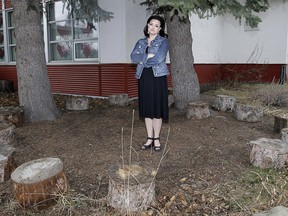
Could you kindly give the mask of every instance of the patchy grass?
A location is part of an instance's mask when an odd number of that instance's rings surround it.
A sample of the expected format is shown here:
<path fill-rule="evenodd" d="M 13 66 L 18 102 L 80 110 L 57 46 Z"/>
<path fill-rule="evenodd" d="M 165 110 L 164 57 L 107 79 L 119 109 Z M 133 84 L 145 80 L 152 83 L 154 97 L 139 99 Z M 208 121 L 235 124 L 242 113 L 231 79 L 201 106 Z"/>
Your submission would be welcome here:
<path fill-rule="evenodd" d="M 288 112 L 288 84 L 280 85 L 274 82 L 271 83 L 266 84 L 260 83 L 262 84 L 254 83 L 256 84 L 246 83 L 242 84 L 237 88 L 228 87 L 226 88 L 223 87 L 203 93 L 203 94 L 214 95 L 226 95 L 235 97 L 237 102 L 254 106 L 262 107 L 265 115 L 270 115 Z"/>
<path fill-rule="evenodd" d="M 244 173 L 243 172 L 243 177 L 237 181 L 230 183 L 227 187 L 227 191 L 226 198 L 230 196 L 229 204 L 231 209 L 237 209 L 241 211 L 252 213 L 266 210 L 279 205 L 287 206 L 288 202 L 288 171 L 286 170 L 266 169 L 252 168 Z"/>

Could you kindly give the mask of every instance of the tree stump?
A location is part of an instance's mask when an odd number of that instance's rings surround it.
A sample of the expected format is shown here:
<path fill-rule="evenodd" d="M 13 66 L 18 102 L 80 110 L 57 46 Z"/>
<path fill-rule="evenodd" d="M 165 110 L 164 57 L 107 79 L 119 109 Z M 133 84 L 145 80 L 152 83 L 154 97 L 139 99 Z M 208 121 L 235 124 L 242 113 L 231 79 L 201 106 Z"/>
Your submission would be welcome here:
<path fill-rule="evenodd" d="M 235 97 L 223 95 L 217 95 L 213 104 L 212 107 L 216 109 L 216 110 L 223 111 L 233 111 L 235 106 L 236 101 Z"/>
<path fill-rule="evenodd" d="M 188 119 L 193 118 L 199 119 L 208 118 L 210 115 L 209 104 L 203 101 L 197 101 L 193 102 L 190 102 L 188 105 L 187 113 L 186 115 Z"/>
<path fill-rule="evenodd" d="M 23 107 L 15 106 L 2 106 L 4 107 L 0 107 L 0 122 L 4 122 L 13 124 L 17 127 L 19 127 L 23 126 L 24 122 L 25 122 L 24 109 Z"/>
<path fill-rule="evenodd" d="M 285 143 L 278 139 L 274 139 L 260 138 L 260 139 L 253 141 L 250 142 L 251 147 L 252 145 L 252 150 L 250 154 L 250 161 L 254 166 L 262 168 L 282 168 L 286 166 L 287 166 L 288 158 L 288 147 L 287 143 Z"/>
<path fill-rule="evenodd" d="M 69 110 L 77 111 L 86 110 L 89 108 L 89 98 L 85 97 L 71 97 L 66 100 L 66 109 Z"/>
<path fill-rule="evenodd" d="M 263 116 L 263 112 L 262 108 L 248 105 L 242 104 L 237 103 L 235 107 L 235 111 L 234 111 L 236 119 L 240 121 L 253 122 L 263 121 L 262 120 Z"/>
<path fill-rule="evenodd" d="M 3 145 L 5 145 L 11 143 L 15 141 L 15 127 L 16 129 L 15 125 L 8 124 L 4 122 L 0 122 L 0 146 Z"/>
<path fill-rule="evenodd" d="M 175 102 L 174 96 L 171 94 L 169 94 L 168 97 L 168 106 L 169 108 L 172 107 Z"/>
<path fill-rule="evenodd" d="M 9 180 L 11 174 L 16 167 L 16 165 L 14 159 L 15 148 L 9 145 L 0 145 L 0 182 L 3 182 Z"/>
<path fill-rule="evenodd" d="M 256 213 L 251 216 L 287 216 L 288 214 L 288 208 L 283 206 L 277 206 L 272 208 L 268 211 L 265 211 L 260 213 Z"/>
<path fill-rule="evenodd" d="M 16 90 L 14 90 L 13 81 L 9 80 L 0 80 L 0 92 L 11 93 L 12 93 Z"/>
<path fill-rule="evenodd" d="M 283 128 L 281 131 L 281 140 L 286 143 L 287 143 L 288 146 L 288 128 Z"/>
<path fill-rule="evenodd" d="M 140 166 L 135 164 L 130 166 L 124 166 L 117 165 L 111 166 L 109 170 L 109 177 L 108 202 L 111 206 L 115 208 L 124 213 L 134 212 L 144 210 L 146 210 L 151 202 L 155 200 L 155 184 L 154 177 L 156 173 L 150 171 Z"/>
<path fill-rule="evenodd" d="M 127 106 L 129 105 L 129 101 L 128 94 L 124 93 L 122 94 L 116 94 L 108 96 L 108 100 L 110 105 L 114 106 L 118 106 L 122 107 Z"/>
<path fill-rule="evenodd" d="M 284 128 L 287 128 L 287 125 L 288 115 L 283 113 L 282 114 L 278 114 L 274 115 L 274 131 L 278 133 L 282 131 L 281 130 Z"/>
<path fill-rule="evenodd" d="M 13 189 L 14 195 L 16 199 L 22 207 L 32 208 L 39 209 L 44 209 L 56 203 L 57 198 L 58 198 L 66 192 L 67 188 L 67 180 L 65 175 L 63 171 L 63 164 L 60 159 L 56 158 L 43 158 L 41 159 L 34 160 L 23 164 L 14 170 L 11 176 L 12 181 L 13 185 Z"/>

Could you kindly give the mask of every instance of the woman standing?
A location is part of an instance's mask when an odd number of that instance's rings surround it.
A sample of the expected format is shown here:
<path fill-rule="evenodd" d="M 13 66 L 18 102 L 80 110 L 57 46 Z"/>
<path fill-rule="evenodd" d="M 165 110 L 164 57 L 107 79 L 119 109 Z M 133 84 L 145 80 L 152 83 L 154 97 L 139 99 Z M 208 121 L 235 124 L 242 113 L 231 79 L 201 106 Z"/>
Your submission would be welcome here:
<path fill-rule="evenodd" d="M 166 58 L 168 50 L 168 43 L 167 34 L 165 34 L 165 23 L 163 18 L 159 16 L 154 15 L 148 18 L 146 26 L 144 28 L 144 33 L 145 37 L 137 41 L 131 55 L 132 62 L 137 63 L 136 77 L 138 80 L 139 115 L 140 118 L 144 118 L 147 134 L 147 138 L 146 142 L 142 147 L 143 150 L 154 147 L 152 148 L 156 151 L 161 151 L 160 137 L 160 133 L 162 125 L 162 120 L 168 120 L 169 116 L 168 103 L 168 89 L 167 82 L 168 68 L 166 62 Z"/>

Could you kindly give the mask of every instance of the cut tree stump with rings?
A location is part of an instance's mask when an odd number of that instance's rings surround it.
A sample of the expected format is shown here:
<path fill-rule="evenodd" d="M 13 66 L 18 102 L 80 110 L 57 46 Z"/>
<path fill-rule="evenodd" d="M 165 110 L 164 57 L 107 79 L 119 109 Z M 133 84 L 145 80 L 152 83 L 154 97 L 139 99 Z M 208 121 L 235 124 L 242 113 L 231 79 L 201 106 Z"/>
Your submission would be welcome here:
<path fill-rule="evenodd" d="M 287 143 L 288 146 L 288 128 L 283 128 L 281 131 L 281 140 L 286 143 Z"/>
<path fill-rule="evenodd" d="M 15 125 L 4 123 L 6 122 L 0 122 L 0 146 L 2 145 L 6 145 L 14 142 L 15 140 L 15 129 L 16 129 Z"/>
<path fill-rule="evenodd" d="M 111 206 L 123 213 L 135 212 L 139 211 L 146 210 L 149 206 L 155 199 L 155 182 L 154 180 L 156 173 L 137 164 L 131 165 L 117 165 L 111 166 L 108 172 L 109 174 L 108 202 Z"/>
<path fill-rule="evenodd" d="M 209 104 L 207 102 L 201 101 L 196 101 L 194 102 L 190 102 L 188 105 L 187 113 L 186 115 L 188 119 L 194 118 L 199 119 L 208 118 L 210 115 Z"/>
<path fill-rule="evenodd" d="M 15 170 L 16 166 L 14 159 L 15 148 L 9 145 L 0 145 L 0 182 L 3 182 L 9 180 L 10 178 L 11 173 Z"/>
<path fill-rule="evenodd" d="M 54 205 L 59 197 L 63 196 L 67 189 L 67 180 L 63 170 L 63 164 L 60 159 L 56 158 L 40 158 L 42 159 L 33 160 L 25 163 L 15 169 L 11 175 L 13 185 L 13 189 L 14 195 L 19 204 L 23 207 L 27 208 L 40 209 L 44 209 L 53 205 Z"/>
<path fill-rule="evenodd" d="M 264 115 L 263 110 L 262 108 L 249 105 L 237 103 L 235 107 L 235 111 L 234 112 L 236 119 L 240 121 L 251 122 L 257 122 L 262 121 L 263 115 Z"/>
<path fill-rule="evenodd" d="M 67 110 L 76 111 L 80 111 L 89 109 L 89 98 L 87 97 L 71 97 L 66 100 L 66 108 Z"/>
<path fill-rule="evenodd" d="M 4 107 L 0 107 L 0 122 L 6 122 L 6 123 L 15 125 L 16 127 L 20 127 L 24 125 L 25 119 L 24 112 L 24 108 L 19 106 L 2 106 Z"/>
<path fill-rule="evenodd" d="M 254 166 L 262 168 L 283 168 L 287 166 L 288 160 L 288 144 L 284 142 L 279 139 L 260 138 L 260 139 L 254 141 L 250 141 L 250 146 L 251 144 L 252 148 L 250 155 L 250 161 Z"/>
<path fill-rule="evenodd" d="M 281 114 L 275 114 L 274 117 L 274 131 L 280 133 L 283 128 L 287 128 L 287 124 L 288 116 L 287 114 L 283 114 L 283 113 Z"/>
<path fill-rule="evenodd" d="M 232 112 L 234 110 L 236 101 L 235 97 L 231 96 L 223 95 L 217 95 L 212 106 L 214 108 L 219 111 L 228 111 Z"/>

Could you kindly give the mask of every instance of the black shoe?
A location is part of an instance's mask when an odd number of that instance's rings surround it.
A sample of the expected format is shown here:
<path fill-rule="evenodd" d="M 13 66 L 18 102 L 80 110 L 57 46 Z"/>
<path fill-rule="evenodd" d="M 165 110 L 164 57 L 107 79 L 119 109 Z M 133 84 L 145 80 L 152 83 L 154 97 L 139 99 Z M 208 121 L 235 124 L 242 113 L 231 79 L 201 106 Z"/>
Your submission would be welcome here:
<path fill-rule="evenodd" d="M 157 146 L 156 147 L 154 142 L 154 146 L 153 146 L 155 151 L 160 151 L 161 149 L 161 145 Z M 154 138 L 154 140 L 160 140 L 159 136 L 158 138 Z"/>
<path fill-rule="evenodd" d="M 145 145 L 145 143 L 141 148 L 142 150 L 146 150 L 152 148 L 154 145 L 154 138 L 148 137 L 147 136 L 147 140 L 152 140 L 152 141 L 149 145 Z"/>

